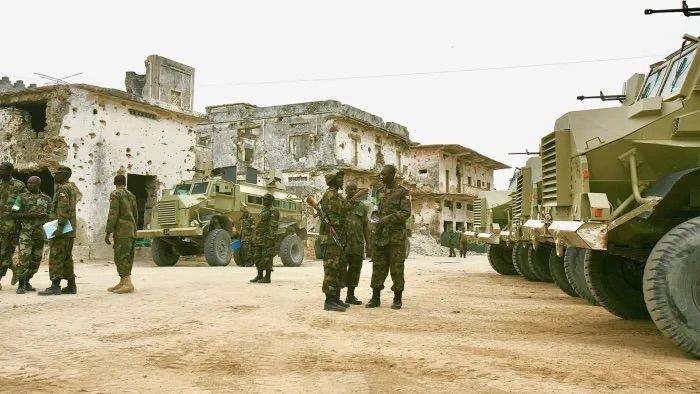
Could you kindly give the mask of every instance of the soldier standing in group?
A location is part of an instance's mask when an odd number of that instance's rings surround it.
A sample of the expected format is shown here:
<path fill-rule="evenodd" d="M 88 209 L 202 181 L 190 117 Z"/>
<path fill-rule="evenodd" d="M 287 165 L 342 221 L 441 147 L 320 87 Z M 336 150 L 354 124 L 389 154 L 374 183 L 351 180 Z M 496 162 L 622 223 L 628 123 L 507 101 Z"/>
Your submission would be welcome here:
<path fill-rule="evenodd" d="M 120 280 L 118 284 L 106 290 L 119 294 L 130 293 L 134 291 L 134 287 L 131 280 L 131 273 L 133 265 L 135 242 L 138 219 L 138 207 L 136 198 L 132 192 L 126 189 L 126 176 L 119 174 L 114 177 L 114 184 L 116 188 L 110 195 L 109 199 L 110 201 L 106 230 L 105 240 L 106 244 L 111 245 L 110 237 L 113 233 L 114 243 L 114 260 Z"/>
<path fill-rule="evenodd" d="M 76 294 L 77 288 L 75 283 L 74 264 L 72 257 L 72 251 L 77 228 L 76 213 L 77 194 L 72 184 L 67 183 L 73 171 L 67 166 L 59 166 L 54 175 L 54 180 L 57 186 L 52 203 L 52 217 L 58 221 L 58 225 L 50 240 L 49 274 L 51 281 L 51 286 L 37 293 L 43 296 L 49 295 Z M 69 221 L 73 231 L 64 233 L 64 227 Z M 65 288 L 61 289 L 60 284 L 62 279 L 66 280 L 68 284 Z"/>
<path fill-rule="evenodd" d="M 322 290 L 326 297 L 324 304 L 324 310 L 344 312 L 350 304 L 340 302 L 340 289 L 344 287 L 342 282 L 343 278 L 341 256 L 343 251 L 330 234 L 329 224 L 338 235 L 343 234 L 344 217 L 348 207 L 346 200 L 338 192 L 343 186 L 344 171 L 339 171 L 325 174 L 325 180 L 328 188 L 322 197 L 319 203 L 325 215 L 330 223 L 322 225 L 320 233 L 321 237 L 321 243 L 325 250 L 324 255 L 324 278 L 322 286 Z"/>
<path fill-rule="evenodd" d="M 21 227 L 19 238 L 19 259 L 14 271 L 19 282 L 16 294 L 23 294 L 27 291 L 35 291 L 29 281 L 38 270 L 43 256 L 45 237 L 42 226 L 49 218 L 51 206 L 51 198 L 40 190 L 41 180 L 38 176 L 31 176 L 27 182 L 27 192 L 22 193 L 19 197 L 21 211 L 13 213 L 13 217 L 19 220 Z"/>
<path fill-rule="evenodd" d="M 380 294 L 387 276 L 391 272 L 393 286 L 394 298 L 391 309 L 400 309 L 402 305 L 402 295 L 404 288 L 404 263 L 406 256 L 406 243 L 407 239 L 406 220 L 411 216 L 410 195 L 407 189 L 395 183 L 396 168 L 392 165 L 385 165 L 380 174 L 383 185 L 378 191 L 378 211 L 379 221 L 377 225 L 372 253 L 373 269 L 371 281 L 373 292 L 371 299 L 365 307 L 372 308 L 380 306 Z"/>
<path fill-rule="evenodd" d="M 11 209 L 18 196 L 26 191 L 24 183 L 12 177 L 14 166 L 8 162 L 4 162 L 0 164 L 0 280 L 7 272 L 8 268 L 12 268 L 12 259 L 18 240 L 18 235 L 19 229 L 15 220 L 12 216 Z M 17 277 L 13 272 L 12 284 L 16 283 Z"/>
<path fill-rule="evenodd" d="M 238 227 L 240 230 L 240 237 L 242 244 L 240 253 L 243 266 L 250 266 L 252 258 L 253 244 L 252 239 L 254 227 L 254 220 L 247 207 L 246 203 L 241 201 L 241 215 Z"/>
<path fill-rule="evenodd" d="M 257 276 L 249 281 L 253 283 L 270 283 L 273 262 L 273 258 L 275 254 L 275 245 L 276 235 L 280 215 L 278 210 L 273 208 L 274 196 L 268 192 L 263 198 L 263 207 L 258 221 L 254 229 L 254 260 L 257 270 Z"/>
<path fill-rule="evenodd" d="M 358 189 L 356 183 L 348 183 L 345 188 L 347 198 L 349 207 L 345 217 L 344 229 L 345 237 L 345 247 L 343 257 L 346 262 L 342 264 L 342 268 L 346 271 L 344 276 L 347 287 L 347 293 L 345 302 L 349 304 L 360 305 L 363 303 L 355 297 L 354 290 L 358 285 L 364 257 L 363 254 L 371 255 L 370 246 L 369 225 L 367 208 L 362 201 L 350 199 L 351 197 L 356 195 Z"/>

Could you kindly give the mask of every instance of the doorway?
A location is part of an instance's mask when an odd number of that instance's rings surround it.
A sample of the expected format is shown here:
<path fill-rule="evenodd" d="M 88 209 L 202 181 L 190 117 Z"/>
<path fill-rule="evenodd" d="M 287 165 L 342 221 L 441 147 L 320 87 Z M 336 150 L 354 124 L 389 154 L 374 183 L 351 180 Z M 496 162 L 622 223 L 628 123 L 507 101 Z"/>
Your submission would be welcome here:
<path fill-rule="evenodd" d="M 26 184 L 29 178 L 33 176 L 38 176 L 41 180 L 41 185 L 40 190 L 47 195 L 52 198 L 54 194 L 55 188 L 53 176 L 47 168 L 37 171 L 14 171 L 13 176 L 16 179 L 21 181 Z"/>
<path fill-rule="evenodd" d="M 150 222 L 152 209 L 156 202 L 158 187 L 157 179 L 155 176 L 135 174 L 127 174 L 127 189 L 135 195 L 138 208 L 138 229 L 144 229 Z"/>
<path fill-rule="evenodd" d="M 443 224 L 443 231 L 446 232 L 450 232 L 454 231 L 453 222 L 451 221 L 444 221 Z"/>

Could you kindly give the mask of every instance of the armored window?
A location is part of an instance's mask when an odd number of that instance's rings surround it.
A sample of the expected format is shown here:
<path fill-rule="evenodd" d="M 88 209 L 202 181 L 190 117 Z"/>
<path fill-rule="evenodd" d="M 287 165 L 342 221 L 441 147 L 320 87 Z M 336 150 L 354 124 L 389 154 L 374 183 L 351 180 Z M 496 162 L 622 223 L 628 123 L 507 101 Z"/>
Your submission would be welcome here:
<path fill-rule="evenodd" d="M 640 98 L 644 98 L 656 96 L 667 66 L 663 66 L 663 67 L 651 72 L 647 78 L 643 86 Z"/>
<path fill-rule="evenodd" d="M 192 188 L 191 194 L 193 195 L 198 194 L 205 194 L 207 190 L 208 184 L 208 182 L 198 182 L 200 183 L 195 183 Z"/>
<path fill-rule="evenodd" d="M 262 205 L 262 197 L 249 195 L 248 197 L 247 195 L 247 202 L 251 204 Z"/>
<path fill-rule="evenodd" d="M 191 184 L 180 184 L 175 187 L 173 194 L 176 195 L 186 195 L 190 192 Z"/>
<path fill-rule="evenodd" d="M 672 64 L 667 78 L 665 82 L 660 95 L 664 98 L 668 97 L 679 91 L 688 73 L 689 67 L 693 60 L 696 51 L 694 50 L 687 53 L 675 60 Z"/>

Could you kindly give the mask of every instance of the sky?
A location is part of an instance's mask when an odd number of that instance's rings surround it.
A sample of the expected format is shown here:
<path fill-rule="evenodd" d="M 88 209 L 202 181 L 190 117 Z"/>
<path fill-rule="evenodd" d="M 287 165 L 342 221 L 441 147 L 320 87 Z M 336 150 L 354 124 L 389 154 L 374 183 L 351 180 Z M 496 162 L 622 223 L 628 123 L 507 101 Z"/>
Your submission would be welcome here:
<path fill-rule="evenodd" d="M 68 81 L 123 89 L 125 71 L 145 72 L 144 59 L 154 53 L 195 67 L 195 110 L 202 113 L 208 105 L 241 102 L 264 106 L 334 99 L 408 127 L 411 140 L 425 144 L 458 143 L 513 167 L 522 166 L 528 157 L 507 154 L 526 150 L 537 151 L 540 138 L 552 130 L 555 120 L 566 112 L 615 105 L 594 100 L 581 102 L 575 99 L 579 94 L 621 94 L 622 85 L 633 73 L 646 73 L 650 65 L 680 47 L 683 33 L 700 35 L 700 18 L 687 18 L 680 14 L 643 15 L 644 8 L 680 8 L 680 0 L 497 1 L 285 1 L 69 1 L 64 2 L 23 0 L 3 3 L 1 29 L 5 33 L 0 52 L 0 76 L 44 84 L 35 72 L 61 77 L 83 72 Z M 495 187 L 506 188 L 513 169 L 495 173 Z M 700 7 L 700 0 L 690 0 L 690 7 Z"/>

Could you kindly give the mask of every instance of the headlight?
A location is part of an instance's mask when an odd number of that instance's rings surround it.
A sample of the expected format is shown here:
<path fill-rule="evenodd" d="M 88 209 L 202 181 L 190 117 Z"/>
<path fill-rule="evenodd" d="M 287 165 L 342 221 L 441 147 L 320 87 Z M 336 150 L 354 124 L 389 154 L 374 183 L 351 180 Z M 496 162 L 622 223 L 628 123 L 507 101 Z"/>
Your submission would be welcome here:
<path fill-rule="evenodd" d="M 190 223 L 190 226 L 193 227 L 197 227 L 199 224 L 200 223 L 196 220 L 192 220 Z"/>
<path fill-rule="evenodd" d="M 150 223 L 146 225 L 146 229 L 149 230 L 151 229 L 151 227 Z"/>

